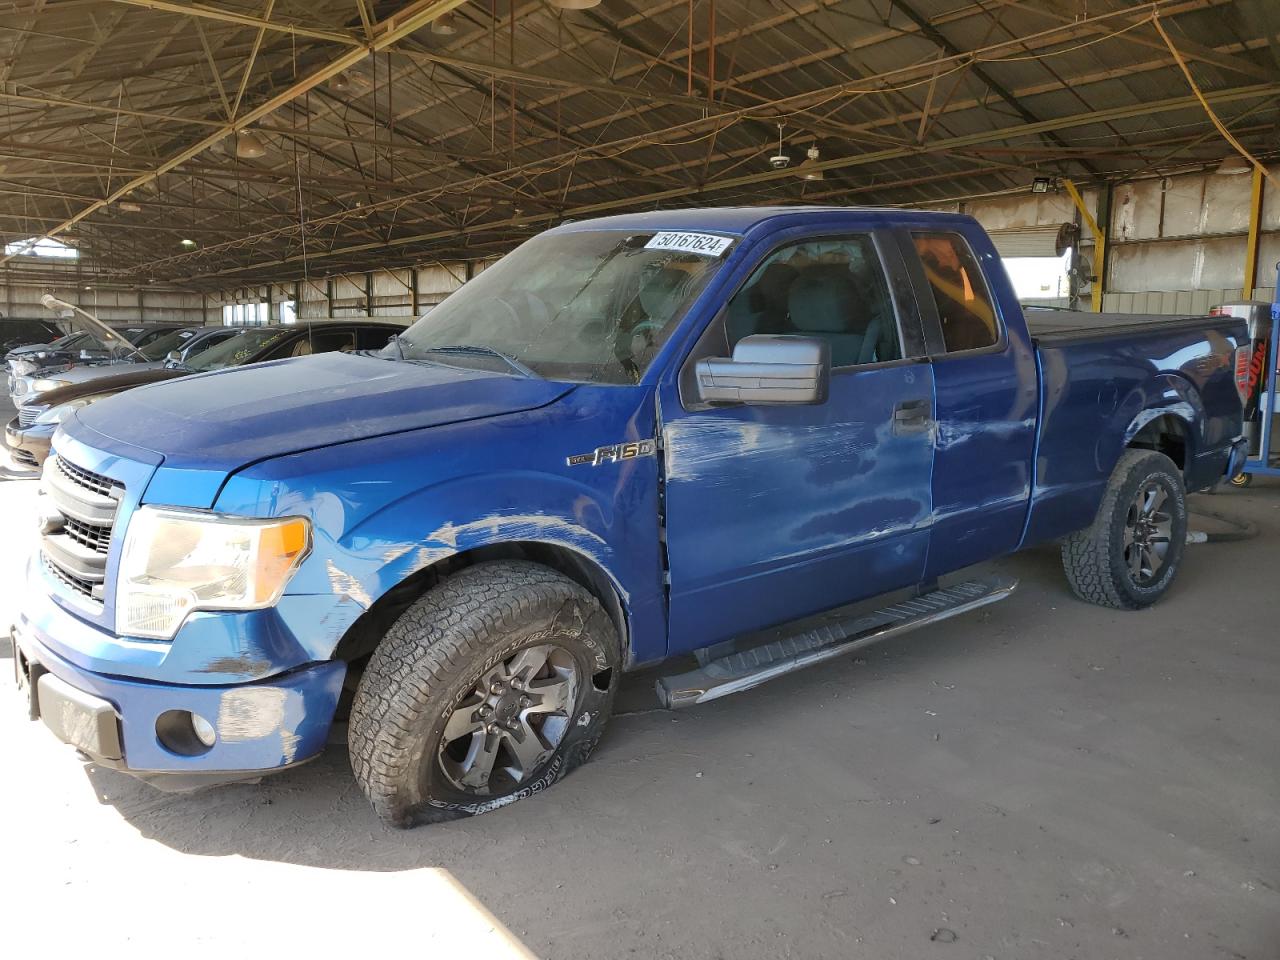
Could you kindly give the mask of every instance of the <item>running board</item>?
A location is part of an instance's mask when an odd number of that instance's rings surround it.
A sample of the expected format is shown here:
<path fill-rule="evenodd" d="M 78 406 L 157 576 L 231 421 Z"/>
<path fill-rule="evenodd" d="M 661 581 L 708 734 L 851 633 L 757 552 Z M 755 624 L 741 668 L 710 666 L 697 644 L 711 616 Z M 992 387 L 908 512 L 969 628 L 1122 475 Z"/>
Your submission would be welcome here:
<path fill-rule="evenodd" d="M 657 696 L 665 707 L 673 709 L 699 704 L 753 688 L 784 674 L 850 653 L 867 645 L 1006 599 L 1016 590 L 1017 580 L 996 578 L 961 582 L 842 622 L 827 624 L 775 641 L 715 659 L 687 673 L 659 678 L 656 683 Z"/>

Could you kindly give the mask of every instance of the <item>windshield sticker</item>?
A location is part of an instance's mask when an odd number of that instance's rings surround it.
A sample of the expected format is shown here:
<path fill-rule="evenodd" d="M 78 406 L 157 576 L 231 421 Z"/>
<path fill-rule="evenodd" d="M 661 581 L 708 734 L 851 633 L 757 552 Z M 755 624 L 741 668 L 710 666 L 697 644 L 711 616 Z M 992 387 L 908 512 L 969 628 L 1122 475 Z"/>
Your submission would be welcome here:
<path fill-rule="evenodd" d="M 701 233 L 667 232 L 658 232 L 645 245 L 645 249 L 654 249 L 684 252 L 719 258 L 733 242 L 733 238 Z"/>

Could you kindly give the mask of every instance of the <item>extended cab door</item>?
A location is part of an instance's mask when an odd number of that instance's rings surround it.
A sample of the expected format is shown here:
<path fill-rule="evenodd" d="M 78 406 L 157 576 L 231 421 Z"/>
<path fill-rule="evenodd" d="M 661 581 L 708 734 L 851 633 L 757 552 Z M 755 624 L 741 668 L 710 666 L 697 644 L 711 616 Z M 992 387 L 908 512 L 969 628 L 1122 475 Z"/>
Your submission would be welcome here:
<path fill-rule="evenodd" d="M 669 564 L 670 653 L 683 651 L 919 581 L 925 565 L 931 513 L 930 477 L 933 457 L 933 383 L 909 280 L 891 235 L 862 234 L 802 236 L 780 244 L 763 257 L 702 336 L 681 370 L 680 382 L 664 384 L 659 396 L 665 477 L 664 501 Z M 831 343 L 833 369 L 827 401 L 812 405 L 707 405 L 700 402 L 692 369 L 698 358 L 729 355 L 742 336 L 767 333 L 823 337 Z"/>
<path fill-rule="evenodd" d="M 933 369 L 936 401 L 937 435 L 932 484 L 934 520 L 925 575 L 930 578 L 1015 550 L 1020 542 L 1030 495 L 1038 404 L 1038 379 L 1033 348 L 998 254 L 977 225 L 960 220 L 955 229 L 899 231 L 897 236 L 916 289 Z M 1001 305 L 1017 315 L 1004 317 Z"/>

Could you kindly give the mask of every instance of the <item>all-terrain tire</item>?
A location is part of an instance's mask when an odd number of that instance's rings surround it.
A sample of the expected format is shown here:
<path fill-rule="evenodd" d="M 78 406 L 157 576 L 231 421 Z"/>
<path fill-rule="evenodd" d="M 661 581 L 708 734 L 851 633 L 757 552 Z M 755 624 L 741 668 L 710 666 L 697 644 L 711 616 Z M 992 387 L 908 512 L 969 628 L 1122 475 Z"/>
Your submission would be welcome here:
<path fill-rule="evenodd" d="M 1122 455 L 1113 471 L 1092 525 L 1068 537 L 1062 545 L 1063 565 L 1072 590 L 1081 599 L 1102 606 L 1133 610 L 1149 606 L 1165 595 L 1176 577 L 1186 543 L 1187 523 L 1186 497 L 1182 477 L 1175 464 L 1165 455 L 1150 450 L 1130 449 Z M 1132 570 L 1126 534 L 1135 500 L 1140 492 L 1153 486 L 1166 492 L 1168 522 L 1167 548 L 1160 569 L 1146 582 Z"/>
<path fill-rule="evenodd" d="M 392 625 L 373 654 L 356 690 L 349 726 L 349 752 L 354 774 L 378 815 L 389 824 L 399 827 L 450 820 L 486 812 L 542 791 L 587 760 L 607 722 L 620 677 L 621 659 L 617 630 L 594 596 L 561 573 L 526 561 L 494 561 L 465 568 L 441 582 L 413 604 Z M 461 788 L 447 775 L 440 752 L 448 720 L 484 677 L 527 650 L 549 646 L 582 677 L 558 742 L 545 760 L 515 783 L 489 794 Z"/>

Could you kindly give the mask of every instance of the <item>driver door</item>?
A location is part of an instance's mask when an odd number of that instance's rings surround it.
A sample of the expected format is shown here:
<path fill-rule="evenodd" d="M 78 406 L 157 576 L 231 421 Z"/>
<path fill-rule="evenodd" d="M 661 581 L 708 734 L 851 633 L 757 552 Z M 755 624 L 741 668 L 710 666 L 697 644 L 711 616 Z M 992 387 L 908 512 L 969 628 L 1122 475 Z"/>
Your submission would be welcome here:
<path fill-rule="evenodd" d="M 807 239 L 783 245 L 767 254 L 699 341 L 678 383 L 664 386 L 660 398 L 666 476 L 664 489 L 669 563 L 669 653 L 677 653 L 921 581 L 926 561 L 932 510 L 930 483 L 934 452 L 933 374 L 924 354 L 919 318 L 896 247 L 883 237 L 869 233 Z M 709 406 L 700 402 L 689 369 L 702 356 L 730 356 L 735 341 L 755 332 L 823 337 L 831 343 L 833 364 L 827 401 L 817 404 Z"/>

